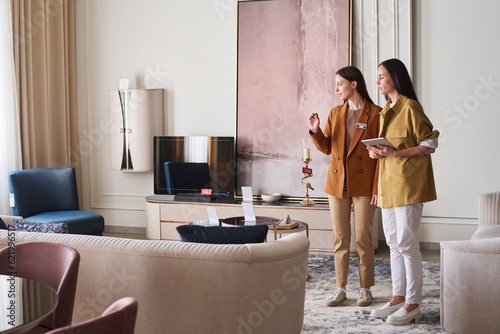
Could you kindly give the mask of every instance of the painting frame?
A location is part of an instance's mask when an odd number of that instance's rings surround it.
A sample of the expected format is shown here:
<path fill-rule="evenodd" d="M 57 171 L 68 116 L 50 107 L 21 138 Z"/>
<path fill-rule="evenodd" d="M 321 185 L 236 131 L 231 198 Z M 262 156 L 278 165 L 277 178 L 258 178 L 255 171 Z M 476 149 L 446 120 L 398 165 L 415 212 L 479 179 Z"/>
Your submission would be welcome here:
<path fill-rule="evenodd" d="M 326 180 L 329 157 L 316 150 L 309 138 L 307 122 L 308 114 L 318 111 L 323 126 L 331 109 L 342 102 L 335 92 L 335 73 L 339 68 L 352 64 L 352 0 L 310 0 L 306 2 L 301 0 L 240 0 L 237 4 L 237 41 L 236 156 L 237 161 L 236 186 L 236 196 L 241 195 L 241 186 L 252 186 L 254 195 L 269 192 L 279 192 L 285 201 L 296 201 L 305 198 L 305 187 L 301 184 L 302 168 L 306 165 L 302 162 L 303 142 L 310 148 L 312 160 L 308 167 L 313 168 L 313 177 L 308 180 L 316 189 L 308 194 L 316 200 L 326 201 L 327 196 L 323 190 Z M 329 57 L 333 57 L 334 61 L 330 62 Z"/>

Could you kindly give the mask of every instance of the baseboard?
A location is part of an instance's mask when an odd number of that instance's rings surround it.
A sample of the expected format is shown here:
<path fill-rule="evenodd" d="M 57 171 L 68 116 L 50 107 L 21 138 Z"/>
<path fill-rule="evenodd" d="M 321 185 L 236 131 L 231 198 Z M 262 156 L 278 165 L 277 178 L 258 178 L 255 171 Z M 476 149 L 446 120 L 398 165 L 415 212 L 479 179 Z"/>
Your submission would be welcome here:
<path fill-rule="evenodd" d="M 440 243 L 432 242 L 420 242 L 420 246 L 421 250 L 440 250 Z"/>
<path fill-rule="evenodd" d="M 105 226 L 105 232 L 117 233 L 146 234 L 146 228 L 144 227 L 123 226 L 122 226 Z"/>
<path fill-rule="evenodd" d="M 440 243 L 430 242 L 420 242 L 420 249 L 423 250 L 439 251 L 440 249 Z M 385 241 L 386 240 L 380 240 L 379 243 L 379 248 L 381 249 L 388 250 L 388 247 Z"/>

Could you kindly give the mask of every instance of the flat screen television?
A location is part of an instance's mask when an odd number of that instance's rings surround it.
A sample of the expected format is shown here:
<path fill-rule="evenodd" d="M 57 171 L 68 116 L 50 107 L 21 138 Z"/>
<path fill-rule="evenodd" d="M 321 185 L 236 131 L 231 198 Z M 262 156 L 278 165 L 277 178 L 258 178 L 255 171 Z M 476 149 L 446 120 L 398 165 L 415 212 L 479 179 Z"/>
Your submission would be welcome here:
<path fill-rule="evenodd" d="M 234 137 L 209 136 L 154 136 L 154 193 L 159 195 L 164 194 L 183 192 L 183 189 L 168 189 L 166 179 L 164 166 L 165 162 L 199 162 L 208 163 L 209 169 L 211 187 L 213 194 L 221 194 L 227 196 L 233 196 L 235 188 L 235 173 L 236 169 Z"/>

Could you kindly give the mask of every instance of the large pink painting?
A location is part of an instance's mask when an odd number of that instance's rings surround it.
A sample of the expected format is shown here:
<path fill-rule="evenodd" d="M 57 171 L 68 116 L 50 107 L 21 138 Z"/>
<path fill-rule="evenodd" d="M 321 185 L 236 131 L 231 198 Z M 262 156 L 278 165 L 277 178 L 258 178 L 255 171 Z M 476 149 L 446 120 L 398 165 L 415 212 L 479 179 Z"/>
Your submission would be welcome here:
<path fill-rule="evenodd" d="M 252 186 L 255 195 L 267 192 L 278 192 L 287 197 L 305 197 L 305 189 L 300 181 L 302 177 L 302 141 L 309 138 L 307 119 L 312 112 L 319 113 L 322 129 L 331 108 L 342 103 L 335 92 L 335 74 L 338 69 L 349 64 L 349 6 L 350 0 L 270 0 L 272 1 L 238 1 L 238 83 L 237 148 L 238 166 L 237 187 Z M 324 188 L 329 158 L 315 149 L 311 142 L 311 162 L 308 166 L 313 169 L 313 177 L 307 180 L 316 190 L 308 192 L 311 197 L 325 197 Z"/>

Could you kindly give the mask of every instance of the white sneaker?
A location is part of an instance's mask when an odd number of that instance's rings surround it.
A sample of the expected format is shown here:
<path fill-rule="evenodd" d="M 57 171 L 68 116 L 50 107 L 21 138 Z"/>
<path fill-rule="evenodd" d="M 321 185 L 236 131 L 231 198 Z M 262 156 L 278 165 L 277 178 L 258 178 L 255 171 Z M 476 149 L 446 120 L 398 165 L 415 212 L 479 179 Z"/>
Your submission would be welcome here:
<path fill-rule="evenodd" d="M 410 312 L 409 312 L 403 307 L 402 307 L 394 313 L 388 316 L 387 320 L 387 324 L 388 323 L 392 325 L 404 325 L 409 324 L 414 319 L 416 323 L 417 322 L 422 319 L 422 314 L 419 306 L 416 306 L 418 307 Z"/>
<path fill-rule="evenodd" d="M 387 318 L 390 315 L 394 313 L 404 306 L 405 302 L 391 306 L 389 301 L 385 304 L 381 307 L 377 309 L 373 309 L 371 312 L 370 316 L 383 319 Z"/>

